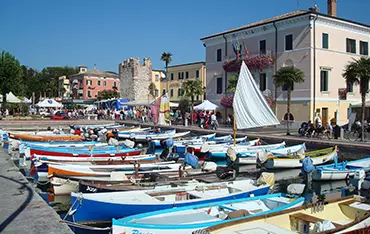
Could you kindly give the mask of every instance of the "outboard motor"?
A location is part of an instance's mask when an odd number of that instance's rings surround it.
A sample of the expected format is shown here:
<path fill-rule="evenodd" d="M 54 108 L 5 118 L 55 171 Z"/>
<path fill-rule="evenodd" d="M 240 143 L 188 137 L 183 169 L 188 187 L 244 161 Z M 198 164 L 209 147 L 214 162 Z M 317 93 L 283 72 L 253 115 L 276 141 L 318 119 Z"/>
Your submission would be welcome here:
<path fill-rule="evenodd" d="M 361 190 L 362 186 L 362 184 L 364 181 L 366 177 L 366 172 L 363 170 L 357 170 L 356 172 L 355 170 L 354 178 L 357 182 L 357 189 L 360 190 Z"/>

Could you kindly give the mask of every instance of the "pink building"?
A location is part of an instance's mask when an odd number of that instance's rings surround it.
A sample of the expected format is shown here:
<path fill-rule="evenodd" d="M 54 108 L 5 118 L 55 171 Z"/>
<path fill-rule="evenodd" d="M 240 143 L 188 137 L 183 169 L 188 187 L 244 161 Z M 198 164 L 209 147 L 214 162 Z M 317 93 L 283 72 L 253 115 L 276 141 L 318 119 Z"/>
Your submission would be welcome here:
<path fill-rule="evenodd" d="M 119 75 L 115 73 L 111 72 L 103 72 L 96 69 L 90 70 L 88 71 L 86 66 L 79 66 L 79 73 L 72 75 L 69 77 L 71 84 L 71 88 L 73 95 L 73 99 L 85 99 L 83 100 L 91 99 L 96 99 L 99 91 L 108 90 L 117 90 L 120 85 Z"/>

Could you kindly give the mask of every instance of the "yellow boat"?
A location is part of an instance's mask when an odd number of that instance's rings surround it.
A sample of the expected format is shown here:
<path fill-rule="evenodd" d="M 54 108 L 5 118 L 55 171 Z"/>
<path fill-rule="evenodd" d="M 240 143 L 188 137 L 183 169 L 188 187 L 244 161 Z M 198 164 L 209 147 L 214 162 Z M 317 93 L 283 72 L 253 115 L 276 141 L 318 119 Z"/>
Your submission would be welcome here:
<path fill-rule="evenodd" d="M 281 234 L 306 233 L 344 233 L 367 227 L 370 225 L 370 205 L 364 202 L 362 197 L 356 196 L 350 196 L 330 201 L 326 204 L 321 206 L 309 205 L 305 207 L 299 207 L 263 216 L 253 217 L 243 219 L 215 226 L 196 232 L 197 233 L 222 234 L 242 233 Z M 327 221 L 331 221 L 331 225 L 326 222 L 327 226 L 331 226 L 330 230 L 323 231 L 318 227 L 323 226 L 323 221 Z"/>

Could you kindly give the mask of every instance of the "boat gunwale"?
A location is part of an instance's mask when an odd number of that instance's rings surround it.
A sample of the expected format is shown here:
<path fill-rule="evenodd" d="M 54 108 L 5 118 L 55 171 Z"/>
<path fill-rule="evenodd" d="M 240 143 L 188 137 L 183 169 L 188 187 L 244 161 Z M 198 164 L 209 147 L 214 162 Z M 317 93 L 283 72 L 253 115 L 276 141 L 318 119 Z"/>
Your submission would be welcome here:
<path fill-rule="evenodd" d="M 217 225 L 204 229 L 209 232 L 220 230 L 228 227 L 228 225 L 231 226 L 237 225 L 245 223 L 268 218 L 287 214 L 305 209 L 312 208 L 314 204 L 307 204 L 309 205 L 289 209 L 284 211 L 276 212 L 270 214 L 259 216 L 252 217 L 234 221 L 230 223 L 227 224 L 229 225 L 223 224 Z M 367 215 L 363 216 L 362 218 L 358 219 L 334 229 L 333 229 L 323 232 L 328 234 L 343 230 L 359 223 L 369 218 L 370 218 L 370 212 L 368 212 Z M 356 197 L 355 195 L 352 195 L 339 198 L 338 198 L 327 201 L 327 204 L 338 203 L 338 206 L 340 201 L 343 201 L 351 199 L 355 199 Z"/>

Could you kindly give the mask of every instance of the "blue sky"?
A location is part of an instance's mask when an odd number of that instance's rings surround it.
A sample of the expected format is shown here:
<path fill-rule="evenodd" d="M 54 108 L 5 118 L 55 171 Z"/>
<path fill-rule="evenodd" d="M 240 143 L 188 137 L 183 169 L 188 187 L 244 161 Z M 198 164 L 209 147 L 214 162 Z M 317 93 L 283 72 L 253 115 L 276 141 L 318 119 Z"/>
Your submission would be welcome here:
<path fill-rule="evenodd" d="M 115 0 L 64 0 L 60 1 L 52 0 L 2 0 L 0 4 L 0 50 L 10 51 L 23 64 L 38 69 L 49 66 L 71 66 L 86 65 L 91 69 L 95 63 L 98 69 L 118 72 L 118 63 L 129 57 L 151 57 L 153 62 L 153 69 L 163 69 L 164 65 L 159 59 L 162 52 L 173 52 L 173 65 L 205 60 L 205 49 L 199 39 L 204 36 L 295 10 L 297 9 L 297 0 L 239 0 L 229 1 L 207 0 L 145 0 L 137 1 Z M 338 0 L 338 16 L 370 25 L 368 14 L 370 7 L 370 0 Z M 314 0 L 299 0 L 299 9 L 307 9 L 313 5 Z M 326 0 L 316 0 L 321 12 L 327 13 Z"/>

